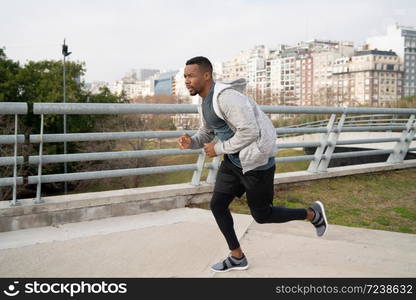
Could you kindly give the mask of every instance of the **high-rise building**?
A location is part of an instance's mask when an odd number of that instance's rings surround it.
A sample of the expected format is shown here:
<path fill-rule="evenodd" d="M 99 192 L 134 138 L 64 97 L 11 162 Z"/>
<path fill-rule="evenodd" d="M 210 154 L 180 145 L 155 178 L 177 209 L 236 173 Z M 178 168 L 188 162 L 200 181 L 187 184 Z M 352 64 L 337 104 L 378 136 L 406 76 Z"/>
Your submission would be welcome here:
<path fill-rule="evenodd" d="M 117 81 L 110 85 L 110 91 L 115 94 L 120 95 L 123 91 L 128 99 L 132 99 L 138 97 L 143 97 L 151 95 L 154 95 L 153 81 L 149 79 L 141 81 L 128 81 L 126 82 L 122 80 Z"/>
<path fill-rule="evenodd" d="M 355 83 L 358 81 L 355 81 L 355 74 L 350 72 L 350 63 L 352 59 L 351 57 L 340 57 L 334 61 L 332 71 L 332 77 L 333 89 L 334 93 L 333 97 L 335 106 L 343 106 L 345 105 L 350 106 L 354 106 L 358 103 L 353 95 L 355 94 Z"/>
<path fill-rule="evenodd" d="M 403 65 L 401 60 L 395 52 L 391 51 L 368 50 L 366 51 L 359 51 L 351 58 L 350 71 L 353 75 L 354 88 L 352 90 L 352 97 L 357 103 L 373 106 L 384 106 L 389 103 L 395 102 L 401 98 L 403 94 Z"/>
<path fill-rule="evenodd" d="M 267 69 L 270 87 L 270 105 L 279 105 L 280 93 L 282 89 L 283 84 L 282 79 L 282 59 L 280 56 L 278 51 L 274 51 L 269 57 L 267 64 Z"/>
<path fill-rule="evenodd" d="M 335 92 L 332 75 L 333 67 L 336 60 L 342 57 L 351 57 L 354 53 L 353 43 L 349 42 L 340 42 L 337 44 L 326 47 L 313 51 L 312 55 L 313 61 L 313 101 L 314 105 L 333 106 L 337 104 L 335 100 Z"/>
<path fill-rule="evenodd" d="M 174 71 L 170 71 L 161 73 L 156 76 L 155 75 L 154 84 L 154 88 L 155 94 L 159 94 L 174 95 L 175 91 L 175 75 L 179 72 L 176 70 Z"/>
<path fill-rule="evenodd" d="M 222 79 L 225 81 L 230 81 L 242 78 L 247 79 L 247 64 L 249 56 L 249 52 L 247 51 L 241 51 L 238 55 L 234 57 L 230 60 L 222 63 Z"/>
<path fill-rule="evenodd" d="M 298 100 L 300 106 L 314 106 L 313 97 L 313 57 L 311 51 L 307 51 L 300 54 L 296 57 L 295 66 L 295 96 Z"/>
<path fill-rule="evenodd" d="M 403 63 L 394 51 L 367 50 L 362 51 L 357 51 L 353 57 L 343 57 L 336 60 L 333 70 L 333 84 L 335 105 L 342 105 L 355 106 L 359 105 L 374 106 L 384 106 L 387 104 L 395 102 L 401 98 L 403 94 Z"/>
<path fill-rule="evenodd" d="M 404 66 L 404 96 L 416 95 L 416 27 L 402 26 L 398 24 L 388 26 L 386 35 L 384 35 L 371 37 L 367 39 L 367 43 L 371 49 L 375 49 L 387 51 L 392 50 L 403 60 Z"/>
<path fill-rule="evenodd" d="M 247 93 L 253 97 L 260 104 L 264 104 L 267 97 L 267 87 L 268 85 L 266 73 L 267 73 L 267 60 L 269 56 L 269 50 L 263 45 L 258 46 L 250 50 L 250 54 L 247 63 Z"/>

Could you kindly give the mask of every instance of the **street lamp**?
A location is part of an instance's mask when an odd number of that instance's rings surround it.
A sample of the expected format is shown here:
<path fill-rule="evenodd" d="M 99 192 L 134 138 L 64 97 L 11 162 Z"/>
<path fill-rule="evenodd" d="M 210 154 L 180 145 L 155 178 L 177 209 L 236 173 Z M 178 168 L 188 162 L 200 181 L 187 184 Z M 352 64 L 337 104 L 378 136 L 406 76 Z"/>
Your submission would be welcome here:
<path fill-rule="evenodd" d="M 63 64 L 63 102 L 66 103 L 66 57 L 70 55 L 73 52 L 68 52 L 68 45 L 66 45 L 65 40 L 64 38 L 64 42 L 62 46 Z M 64 135 L 66 135 L 67 128 L 66 127 L 67 122 L 66 119 L 66 114 L 63 115 L 64 120 L 63 118 Z M 67 143 L 68 142 L 64 141 L 64 155 L 68 154 L 67 153 Z M 65 160 L 64 165 L 64 172 L 66 175 L 67 171 L 67 163 Z M 65 194 L 67 194 L 67 183 L 65 180 L 64 185 Z"/>

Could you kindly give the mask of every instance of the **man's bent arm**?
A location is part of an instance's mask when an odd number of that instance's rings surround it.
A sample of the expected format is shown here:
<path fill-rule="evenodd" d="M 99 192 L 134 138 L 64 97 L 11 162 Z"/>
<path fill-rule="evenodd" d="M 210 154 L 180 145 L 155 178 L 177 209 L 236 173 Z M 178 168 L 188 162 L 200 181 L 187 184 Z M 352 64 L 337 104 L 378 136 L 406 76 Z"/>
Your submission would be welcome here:
<path fill-rule="evenodd" d="M 236 129 L 235 133 L 233 137 L 223 142 L 219 142 L 215 145 L 214 149 L 218 156 L 219 155 L 225 153 L 235 153 L 240 151 L 259 137 L 259 128 L 258 128 L 254 112 L 246 96 L 232 90 L 228 90 L 223 92 L 223 93 L 218 100 L 224 114 L 225 119 Z"/>
<path fill-rule="evenodd" d="M 201 128 L 191 137 L 191 144 L 190 149 L 199 149 L 204 147 L 204 143 L 208 143 L 211 142 L 214 138 L 214 133 L 212 129 L 208 129 L 204 123 Z"/>

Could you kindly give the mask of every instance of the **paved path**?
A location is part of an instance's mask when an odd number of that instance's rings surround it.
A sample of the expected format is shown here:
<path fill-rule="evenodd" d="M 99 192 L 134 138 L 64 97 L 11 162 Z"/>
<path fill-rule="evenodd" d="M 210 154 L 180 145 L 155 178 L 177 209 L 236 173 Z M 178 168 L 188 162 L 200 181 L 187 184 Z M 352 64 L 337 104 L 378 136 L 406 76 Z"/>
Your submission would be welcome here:
<path fill-rule="evenodd" d="M 249 260 L 250 268 L 246 271 L 236 271 L 219 274 L 210 271 L 210 265 L 225 257 L 229 253 L 225 242 L 216 225 L 210 211 L 194 208 L 184 208 L 171 210 L 62 225 L 58 227 L 45 227 L 0 233 L 0 277 L 368 277 L 416 277 L 416 235 L 354 228 L 332 225 L 326 237 L 322 239 L 316 237 L 312 225 L 306 222 L 296 221 L 283 224 L 255 224 L 251 216 L 234 214 L 235 226 L 243 248 Z"/>

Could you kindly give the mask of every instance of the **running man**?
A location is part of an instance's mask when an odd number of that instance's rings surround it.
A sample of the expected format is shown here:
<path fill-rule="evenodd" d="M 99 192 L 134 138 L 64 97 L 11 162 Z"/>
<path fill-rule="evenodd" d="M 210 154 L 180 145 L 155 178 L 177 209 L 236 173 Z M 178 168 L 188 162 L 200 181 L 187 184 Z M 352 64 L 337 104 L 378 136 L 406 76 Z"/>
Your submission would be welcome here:
<path fill-rule="evenodd" d="M 224 154 L 217 175 L 210 206 L 211 210 L 231 252 L 227 258 L 212 266 L 212 270 L 216 272 L 224 272 L 232 270 L 244 270 L 248 268 L 248 261 L 239 244 L 233 225 L 233 218 L 228 208 L 235 196 L 241 198 L 245 192 L 251 214 L 257 223 L 280 223 L 295 220 L 308 220 L 315 226 L 317 235 L 322 237 L 328 228 L 324 207 L 320 200 L 314 203 L 307 209 L 293 209 L 280 206 L 273 206 L 275 163 L 275 155 L 277 151 L 276 141 L 277 137 L 275 129 L 271 121 L 251 98 L 240 92 L 245 86 L 245 80 L 236 81 L 232 84 L 214 82 L 212 65 L 207 58 L 199 56 L 189 59 L 186 63 L 184 74 L 186 86 L 192 96 L 199 95 L 202 99 L 202 108 L 200 114 L 202 125 L 196 134 L 192 136 L 185 134 L 179 138 L 178 143 L 181 149 L 198 149 L 203 148 L 208 157 L 213 157 Z M 218 138 L 218 142 L 214 143 L 214 138 Z"/>

